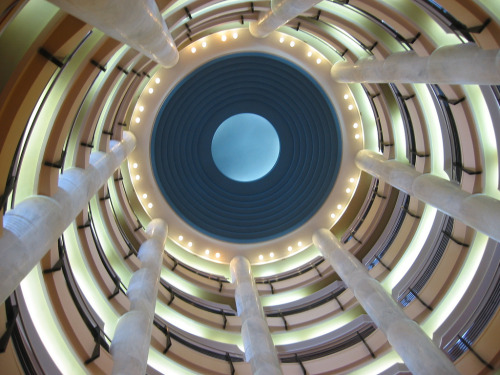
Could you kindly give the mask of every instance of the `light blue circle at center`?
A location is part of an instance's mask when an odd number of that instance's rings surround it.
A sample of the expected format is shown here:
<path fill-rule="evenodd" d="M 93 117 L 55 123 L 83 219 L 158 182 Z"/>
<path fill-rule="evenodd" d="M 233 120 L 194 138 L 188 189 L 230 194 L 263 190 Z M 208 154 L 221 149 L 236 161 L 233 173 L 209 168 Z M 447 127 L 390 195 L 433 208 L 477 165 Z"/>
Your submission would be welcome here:
<path fill-rule="evenodd" d="M 266 119 L 258 115 L 250 113 L 242 113 L 230 117 L 223 122 L 217 129 L 213 137 L 211 148 L 212 157 L 218 169 L 228 178 L 241 182 L 248 182 L 257 180 L 263 177 L 272 170 L 278 159 L 280 151 L 280 143 L 278 134 L 272 124 Z"/>

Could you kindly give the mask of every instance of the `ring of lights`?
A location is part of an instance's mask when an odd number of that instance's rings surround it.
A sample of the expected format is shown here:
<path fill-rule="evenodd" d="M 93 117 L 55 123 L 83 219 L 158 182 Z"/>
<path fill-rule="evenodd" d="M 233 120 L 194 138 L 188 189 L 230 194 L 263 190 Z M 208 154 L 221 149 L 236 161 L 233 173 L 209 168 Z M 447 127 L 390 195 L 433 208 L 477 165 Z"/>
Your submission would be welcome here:
<path fill-rule="evenodd" d="M 322 89 L 305 71 L 279 57 L 254 53 L 239 53 L 217 59 L 192 72 L 167 97 L 157 117 L 151 140 L 152 167 L 158 184 L 166 200 L 179 216 L 202 232 L 222 240 L 242 243 L 263 241 L 278 237 L 299 227 L 309 219 L 323 203 L 333 187 L 339 168 L 342 149 L 340 131 L 335 111 Z M 239 113 L 254 113 L 267 119 L 274 125 L 282 145 L 279 159 L 271 172 L 259 180 L 243 183 L 229 179 L 218 170 L 211 156 L 211 141 L 218 126 L 226 119 Z"/>

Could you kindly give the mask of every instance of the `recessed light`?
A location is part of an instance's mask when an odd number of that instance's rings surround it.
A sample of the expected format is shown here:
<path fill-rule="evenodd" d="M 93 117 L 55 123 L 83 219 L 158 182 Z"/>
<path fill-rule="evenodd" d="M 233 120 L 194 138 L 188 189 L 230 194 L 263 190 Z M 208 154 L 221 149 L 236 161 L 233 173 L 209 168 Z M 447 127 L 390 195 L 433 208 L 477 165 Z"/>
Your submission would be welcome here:
<path fill-rule="evenodd" d="M 282 36 L 279 40 L 280 43 L 283 43 L 285 40 L 284 36 L 283 38 Z"/>
<path fill-rule="evenodd" d="M 148 94 L 153 94 L 154 91 L 153 88 L 149 88 L 148 92 L 150 93 Z"/>
<path fill-rule="evenodd" d="M 312 51 L 309 51 L 307 54 L 308 57 L 311 57 L 312 55 Z"/>
<path fill-rule="evenodd" d="M 352 110 L 354 108 L 352 104 L 351 103 L 348 107 L 348 110 Z"/>
<path fill-rule="evenodd" d="M 339 203 L 337 206 L 337 209 L 341 209 L 342 207 L 341 203 L 340 205 Z"/>
<path fill-rule="evenodd" d="M 295 45 L 295 41 L 291 41 L 290 43 L 290 47 L 294 47 Z"/>
<path fill-rule="evenodd" d="M 316 60 L 317 65 L 318 64 L 320 64 L 322 60 L 319 58 Z"/>
<path fill-rule="evenodd" d="M 151 204 L 150 202 L 148 205 L 148 208 L 152 208 L 153 206 L 152 202 Z"/>
<path fill-rule="evenodd" d="M 136 175 L 135 178 L 136 180 L 140 180 L 140 175 Z"/>
<path fill-rule="evenodd" d="M 332 218 L 332 219 L 336 217 L 335 213 L 331 213 L 330 217 Z"/>
<path fill-rule="evenodd" d="M 155 83 L 158 84 L 160 83 L 160 78 L 157 77 L 155 80 Z"/>
<path fill-rule="evenodd" d="M 298 243 L 299 248 L 300 247 L 302 246 L 302 242 L 300 240 Z"/>
<path fill-rule="evenodd" d="M 355 179 L 351 177 L 349 180 L 350 183 L 354 183 Z"/>
<path fill-rule="evenodd" d="M 142 195 L 143 199 L 145 199 L 149 196 L 145 193 Z"/>
<path fill-rule="evenodd" d="M 359 139 L 360 138 L 360 134 L 355 134 L 355 139 Z"/>
<path fill-rule="evenodd" d="M 233 39 L 237 39 L 238 37 L 238 33 L 236 32 L 235 31 L 232 35 Z"/>
<path fill-rule="evenodd" d="M 350 193 L 351 191 L 350 187 L 349 189 L 348 187 L 346 190 L 346 193 Z"/>
<path fill-rule="evenodd" d="M 191 50 L 192 53 L 195 53 L 196 52 L 196 48 L 194 47 L 192 47 Z"/>
<path fill-rule="evenodd" d="M 359 125 L 356 121 L 353 125 L 353 128 L 358 128 Z"/>
<path fill-rule="evenodd" d="M 347 95 L 346 93 L 344 96 L 344 100 L 345 98 L 347 100 L 349 97 L 348 93 Z"/>
<path fill-rule="evenodd" d="M 188 245 L 187 243 L 188 247 L 192 247 L 193 243 L 192 242 L 188 242 Z"/>
<path fill-rule="evenodd" d="M 273 253 L 275 252 L 270 252 L 270 254 L 269 254 L 271 258 L 273 258 L 275 254 Z"/>
<path fill-rule="evenodd" d="M 292 251 L 292 246 L 288 246 L 288 251 Z"/>
<path fill-rule="evenodd" d="M 135 121 L 136 123 L 140 123 L 140 117 L 136 117 Z"/>
<path fill-rule="evenodd" d="M 139 109 L 140 112 L 143 112 L 144 110 L 144 106 L 140 106 Z"/>
<path fill-rule="evenodd" d="M 209 249 L 206 249 L 205 252 L 206 255 L 209 255 L 210 251 Z"/>
<path fill-rule="evenodd" d="M 181 235 L 178 236 L 179 241 L 182 241 L 183 240 L 183 236 Z"/>
<path fill-rule="evenodd" d="M 263 260 L 263 255 L 259 255 L 259 260 Z"/>
<path fill-rule="evenodd" d="M 224 43 L 227 39 L 227 36 L 226 35 L 222 35 L 221 39 Z"/>
<path fill-rule="evenodd" d="M 133 163 L 132 167 L 133 165 L 133 168 L 138 168 L 138 163 Z"/>
<path fill-rule="evenodd" d="M 216 258 L 220 258 L 220 253 L 218 252 L 215 254 Z"/>
<path fill-rule="evenodd" d="M 202 47 L 205 48 L 206 48 L 207 44 L 204 40 L 202 43 Z"/>

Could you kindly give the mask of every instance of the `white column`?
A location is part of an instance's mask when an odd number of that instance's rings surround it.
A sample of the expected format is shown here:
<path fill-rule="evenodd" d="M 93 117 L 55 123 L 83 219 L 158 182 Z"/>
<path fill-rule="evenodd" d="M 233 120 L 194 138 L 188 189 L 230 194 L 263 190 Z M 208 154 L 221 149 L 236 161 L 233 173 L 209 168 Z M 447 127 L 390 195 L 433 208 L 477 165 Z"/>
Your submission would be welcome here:
<path fill-rule="evenodd" d="M 388 161 L 380 154 L 367 150 L 360 150 L 357 155 L 355 161 L 358 168 L 378 178 L 432 206 L 452 217 L 500 242 L 500 201 L 484 194 L 471 194 L 462 190 L 458 184 L 433 175 L 419 173 L 414 168 L 407 164 L 393 160 Z"/>
<path fill-rule="evenodd" d="M 322 0 L 271 0 L 271 10 L 266 13 L 260 15 L 258 21 L 251 22 L 249 26 L 250 33 L 255 37 L 262 38 L 267 37 L 272 32 L 288 22 L 290 20 L 298 16 L 320 2 Z"/>
<path fill-rule="evenodd" d="M 282 375 L 282 373 L 274 344 L 267 323 L 256 286 L 252 275 L 250 263 L 245 257 L 237 256 L 230 261 L 230 268 L 232 279 L 232 283 L 236 284 L 235 295 L 237 311 L 242 321 L 242 331 L 241 329 L 245 352 L 245 360 L 250 363 L 253 375 Z"/>
<path fill-rule="evenodd" d="M 438 349 L 417 323 L 407 317 L 403 311 L 389 294 L 383 288 L 378 281 L 369 275 L 365 267 L 349 252 L 344 249 L 338 240 L 329 230 L 320 229 L 313 236 L 314 243 L 348 287 L 352 290 L 356 298 L 381 331 L 385 334 L 389 342 L 397 353 L 401 356 L 408 368 L 413 374 L 418 375 L 438 374 L 443 375 L 455 375 L 459 374 L 451 362 L 439 348 Z"/>
<path fill-rule="evenodd" d="M 131 304 L 130 310 L 119 319 L 112 342 L 110 350 L 114 360 L 112 375 L 130 375 L 145 374 L 147 369 L 147 361 L 151 338 L 152 327 L 154 319 L 155 307 L 162 263 L 162 257 L 168 229 L 166 223 L 160 219 L 153 219 L 146 229 L 148 240 L 143 243 L 138 252 L 138 257 L 141 261 L 141 268 L 134 273 L 130 281 L 127 292 Z"/>
<path fill-rule="evenodd" d="M 85 22 L 96 27 L 111 37 L 128 45 L 162 65 L 168 67 L 174 66 L 177 62 L 179 57 L 178 51 L 164 20 L 154 0 L 66 0 L 48 0 L 64 11 Z"/>
<path fill-rule="evenodd" d="M 383 61 L 370 58 L 359 60 L 355 63 L 343 62 L 336 63 L 331 70 L 331 75 L 334 80 L 345 83 L 359 83 L 363 82 L 378 83 L 424 83 L 447 84 L 467 84 L 500 85 L 500 50 L 484 50 L 472 43 L 440 47 L 429 56 L 420 57 L 413 51 L 403 52 L 392 54 Z"/>
<path fill-rule="evenodd" d="M 85 208 L 89 201 L 106 182 L 134 148 L 136 142 L 135 137 L 132 133 L 124 132 L 122 142 L 111 141 L 109 153 L 93 152 L 90 158 L 90 164 L 87 169 L 73 168 L 67 170 L 59 177 L 58 190 L 52 197 L 44 196 L 35 196 L 27 198 L 4 216 L 4 233 L 0 240 L 0 303 L 4 301 L 14 290 L 46 253 L 80 212 Z"/>

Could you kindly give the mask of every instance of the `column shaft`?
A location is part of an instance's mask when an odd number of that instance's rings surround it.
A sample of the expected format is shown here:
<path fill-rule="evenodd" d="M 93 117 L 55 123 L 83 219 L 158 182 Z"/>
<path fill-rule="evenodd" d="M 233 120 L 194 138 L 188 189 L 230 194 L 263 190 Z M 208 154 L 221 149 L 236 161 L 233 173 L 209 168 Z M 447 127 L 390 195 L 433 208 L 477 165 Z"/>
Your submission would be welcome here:
<path fill-rule="evenodd" d="M 128 45 L 164 66 L 171 67 L 177 63 L 179 56 L 178 51 L 164 20 L 154 0 L 103 0 L 99 1 L 91 0 L 48 0 L 66 12 L 99 29 L 111 37 Z"/>
<path fill-rule="evenodd" d="M 432 206 L 452 217 L 500 242 L 500 233 L 497 228 L 500 221 L 500 201 L 492 197 L 482 194 L 471 194 L 462 190 L 459 185 L 439 177 L 428 174 L 421 174 L 408 164 L 392 160 L 388 161 L 380 154 L 367 150 L 361 150 L 356 157 L 356 165 L 362 170 L 378 178 Z"/>
<path fill-rule="evenodd" d="M 359 302 L 378 327 L 384 332 L 389 342 L 401 357 L 411 372 L 416 375 L 438 374 L 443 375 L 457 375 L 458 372 L 450 361 L 445 355 L 430 339 L 423 331 L 417 323 L 407 317 L 391 296 L 384 290 L 380 283 L 369 275 L 366 269 L 352 254 L 345 250 L 337 239 L 331 232 L 325 229 L 320 229 L 313 236 L 313 242 L 329 261 L 334 269 L 345 283 L 353 292 Z"/>
<path fill-rule="evenodd" d="M 238 314 L 242 320 L 242 335 L 245 351 L 245 360 L 251 364 L 252 372 L 255 375 L 282 375 L 282 373 L 274 344 L 267 323 L 256 286 L 252 275 L 250 263 L 245 257 L 237 256 L 231 260 L 230 266 L 232 281 L 236 285 L 235 292 L 235 296 Z"/>
<path fill-rule="evenodd" d="M 58 190 L 54 196 L 35 196 L 27 198 L 4 216 L 4 230 L 3 235 L 0 239 L 0 303 L 6 299 L 46 253 L 80 212 L 85 208 L 89 201 L 105 183 L 122 162 L 135 147 L 135 138 L 132 133 L 124 132 L 122 142 L 111 141 L 109 153 L 95 152 L 91 154 L 90 163 L 88 169 L 72 168 L 67 170 L 59 177 Z"/>
<path fill-rule="evenodd" d="M 127 294 L 131 303 L 130 310 L 119 319 L 110 350 L 114 360 L 112 375 L 123 375 L 146 374 L 147 362 L 155 310 L 155 306 L 162 263 L 162 257 L 168 229 L 166 223 L 160 219 L 153 219 L 145 230 L 149 239 L 142 244 L 138 253 L 138 257 L 141 261 L 141 268 L 134 273 L 128 287 Z"/>
<path fill-rule="evenodd" d="M 271 0 L 271 10 L 266 13 L 261 14 L 258 21 L 250 23 L 249 28 L 251 33 L 254 37 L 263 38 L 268 36 L 269 34 L 299 15 L 312 7 L 322 0 Z"/>
<path fill-rule="evenodd" d="M 392 54 L 383 61 L 372 59 L 360 59 L 356 63 L 344 62 L 339 62 L 332 67 L 331 74 L 336 81 L 347 83 L 369 82 L 374 83 L 410 83 L 465 84 L 500 85 L 500 50 L 484 50 L 474 44 L 470 43 L 442 47 L 435 50 L 430 56 L 420 57 L 413 51 L 403 52 Z"/>

